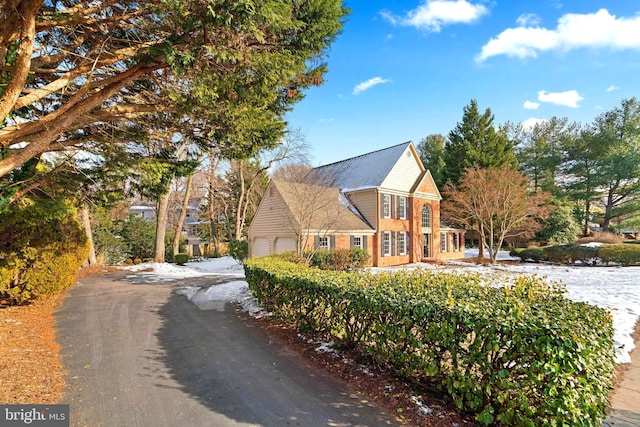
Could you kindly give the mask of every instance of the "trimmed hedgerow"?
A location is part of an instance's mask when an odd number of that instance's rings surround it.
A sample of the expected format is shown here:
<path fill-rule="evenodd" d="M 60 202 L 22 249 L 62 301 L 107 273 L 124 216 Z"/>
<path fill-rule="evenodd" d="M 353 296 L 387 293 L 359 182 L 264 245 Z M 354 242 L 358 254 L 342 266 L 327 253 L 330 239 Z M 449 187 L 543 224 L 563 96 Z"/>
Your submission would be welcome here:
<path fill-rule="evenodd" d="M 538 262 L 547 260 L 546 256 L 544 252 L 543 248 L 528 248 L 524 249 L 513 249 L 509 252 L 511 256 L 519 257 L 523 261 L 527 261 Z"/>
<path fill-rule="evenodd" d="M 310 257 L 310 265 L 324 270 L 347 271 L 357 270 L 366 266 L 371 256 L 364 250 L 359 248 L 353 248 L 351 249 L 343 249 L 321 250 L 314 252 Z"/>
<path fill-rule="evenodd" d="M 640 263 L 640 246 L 636 245 L 622 244 L 615 244 L 611 245 L 602 245 L 599 250 L 599 255 L 603 262 L 608 263 L 617 263 L 625 265 Z"/>
<path fill-rule="evenodd" d="M 283 319 L 302 329 L 321 333 L 343 346 L 354 347 L 407 377 L 432 382 L 449 395 L 458 408 L 475 412 L 478 423 L 504 425 L 597 425 L 604 417 L 614 369 L 613 328 L 610 316 L 605 310 L 564 298 L 559 285 L 548 285 L 536 277 L 518 277 L 501 286 L 490 286 L 478 275 L 433 273 L 427 272 L 370 274 L 323 271 L 273 258 L 249 259 L 245 264 L 245 274 L 254 296 L 267 308 Z"/>

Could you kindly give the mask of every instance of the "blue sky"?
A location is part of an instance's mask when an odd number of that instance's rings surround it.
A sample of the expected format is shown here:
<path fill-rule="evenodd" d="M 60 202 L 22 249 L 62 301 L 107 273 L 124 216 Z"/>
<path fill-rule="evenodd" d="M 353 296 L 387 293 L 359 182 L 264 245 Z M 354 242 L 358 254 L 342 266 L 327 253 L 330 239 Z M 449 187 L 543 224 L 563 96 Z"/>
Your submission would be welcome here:
<path fill-rule="evenodd" d="M 529 0 L 520 1 L 448 0 L 397 0 L 393 1 L 347 0 L 347 5 L 352 11 L 338 40 L 332 45 L 327 60 L 329 68 L 324 85 L 311 89 L 286 117 L 290 127 L 300 129 L 311 148 L 310 161 L 314 166 L 328 163 L 411 140 L 416 144 L 427 135 L 434 133 L 448 134 L 462 118 L 463 108 L 473 99 L 477 99 L 480 111 L 491 108 L 497 125 L 506 121 L 527 123 L 556 116 L 588 124 L 599 114 L 619 105 L 622 98 L 640 97 L 640 0 L 589 1 Z"/>

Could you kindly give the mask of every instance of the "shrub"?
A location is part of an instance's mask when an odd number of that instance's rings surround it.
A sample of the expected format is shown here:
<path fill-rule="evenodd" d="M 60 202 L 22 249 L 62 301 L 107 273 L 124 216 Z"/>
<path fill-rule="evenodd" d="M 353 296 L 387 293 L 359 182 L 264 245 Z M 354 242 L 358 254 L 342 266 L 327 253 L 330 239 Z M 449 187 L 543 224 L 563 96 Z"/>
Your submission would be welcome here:
<path fill-rule="evenodd" d="M 66 204 L 48 200 L 35 203 L 23 208 L 13 208 L 5 210 L 0 216 L 0 241 L 7 242 L 5 250 L 0 251 L 0 296 L 5 298 L 11 303 L 21 304 L 29 301 L 54 295 L 72 285 L 78 270 L 88 257 L 89 250 L 85 235 L 76 219 L 74 209 Z"/>
<path fill-rule="evenodd" d="M 148 221 L 140 217 L 130 213 L 128 220 L 123 225 L 120 234 L 126 246 L 129 257 L 136 259 L 153 258 L 155 242 L 155 232 L 156 226 L 154 222 Z"/>
<path fill-rule="evenodd" d="M 246 258 L 247 260 L 249 250 L 248 241 L 244 240 L 233 240 L 228 243 L 228 247 L 229 255 L 242 264 Z"/>
<path fill-rule="evenodd" d="M 532 261 L 537 263 L 541 261 L 546 260 L 546 256 L 542 248 L 528 248 L 524 249 L 515 249 L 510 251 L 511 256 L 519 257 L 523 261 Z"/>
<path fill-rule="evenodd" d="M 322 250 L 314 252 L 311 256 L 310 265 L 323 270 L 344 271 L 350 271 L 360 269 L 366 266 L 371 256 L 364 250 L 359 248 L 350 249 Z"/>
<path fill-rule="evenodd" d="M 537 277 L 515 277 L 507 285 L 486 284 L 480 275 L 443 274 L 425 271 L 371 274 L 321 271 L 270 257 L 251 259 L 245 263 L 245 273 L 249 286 L 257 300 L 282 319 L 306 330 L 311 330 L 346 347 L 356 347 L 379 363 L 394 367 L 399 374 L 415 380 L 416 384 L 435 384 L 452 398 L 459 409 L 473 411 L 479 424 L 526 425 L 597 425 L 604 418 L 614 370 L 613 327 L 610 315 L 603 309 L 563 298 L 561 287 L 547 284 Z"/>
<path fill-rule="evenodd" d="M 608 263 L 612 262 L 626 265 L 640 263 L 640 246 L 636 245 L 622 244 L 615 244 L 611 245 L 604 245 L 599 248 L 599 255 L 603 262 Z"/>
<path fill-rule="evenodd" d="M 594 262 L 598 259 L 599 255 L 599 248 L 594 246 L 574 245 L 569 245 L 566 250 L 570 259 L 574 262 L 578 261 L 584 264 L 590 264 Z"/>
<path fill-rule="evenodd" d="M 189 261 L 189 255 L 185 253 L 179 253 L 174 256 L 174 261 L 179 265 L 183 265 Z"/>
<path fill-rule="evenodd" d="M 557 263 L 568 264 L 572 262 L 572 259 L 569 251 L 568 250 L 569 245 L 556 245 L 552 246 L 548 246 L 543 249 L 546 259 L 551 262 Z"/>

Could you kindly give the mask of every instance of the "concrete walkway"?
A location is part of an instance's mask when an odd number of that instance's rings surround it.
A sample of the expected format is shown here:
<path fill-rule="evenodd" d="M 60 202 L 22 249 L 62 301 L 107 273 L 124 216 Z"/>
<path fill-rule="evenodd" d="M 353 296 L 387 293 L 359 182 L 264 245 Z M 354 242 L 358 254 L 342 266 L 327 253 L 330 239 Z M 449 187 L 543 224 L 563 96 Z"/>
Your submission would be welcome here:
<path fill-rule="evenodd" d="M 640 338 L 640 322 L 636 326 L 636 347 L 631 353 L 631 362 L 624 369 L 621 380 L 617 385 L 611 396 L 609 415 L 602 426 L 611 427 L 640 427 Z"/>

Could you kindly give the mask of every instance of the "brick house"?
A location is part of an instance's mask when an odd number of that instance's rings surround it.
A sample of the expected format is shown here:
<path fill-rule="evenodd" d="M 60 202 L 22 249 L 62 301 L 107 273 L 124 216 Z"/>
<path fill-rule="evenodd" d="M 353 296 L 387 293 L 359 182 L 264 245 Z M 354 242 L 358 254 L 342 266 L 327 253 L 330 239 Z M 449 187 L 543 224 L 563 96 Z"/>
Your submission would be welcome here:
<path fill-rule="evenodd" d="M 271 181 L 248 230 L 250 256 L 262 256 L 290 250 L 333 249 L 360 247 L 370 253 L 372 266 L 391 266 L 416 262 L 464 258 L 464 231 L 440 224 L 440 194 L 429 171 L 425 169 L 412 143 L 408 142 L 312 169 L 302 184 L 275 180 Z"/>

